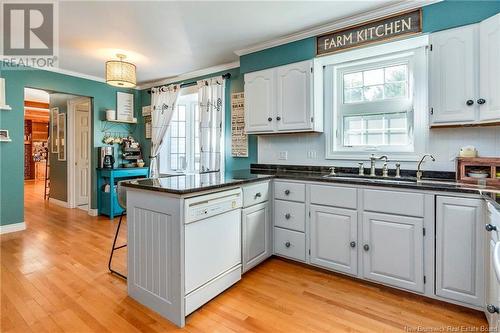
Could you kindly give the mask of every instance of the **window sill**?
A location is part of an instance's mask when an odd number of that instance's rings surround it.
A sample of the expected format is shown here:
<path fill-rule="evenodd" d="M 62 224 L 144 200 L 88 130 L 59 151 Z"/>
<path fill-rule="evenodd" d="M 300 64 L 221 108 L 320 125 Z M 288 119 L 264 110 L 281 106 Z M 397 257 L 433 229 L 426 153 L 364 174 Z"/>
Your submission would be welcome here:
<path fill-rule="evenodd" d="M 362 152 L 327 152 L 325 158 L 329 160 L 341 160 L 364 161 L 370 161 L 370 154 L 375 154 L 375 156 L 387 155 L 389 161 L 410 162 L 418 162 L 422 156 L 417 153 L 413 152 L 399 152 L 369 151 L 364 151 Z"/>

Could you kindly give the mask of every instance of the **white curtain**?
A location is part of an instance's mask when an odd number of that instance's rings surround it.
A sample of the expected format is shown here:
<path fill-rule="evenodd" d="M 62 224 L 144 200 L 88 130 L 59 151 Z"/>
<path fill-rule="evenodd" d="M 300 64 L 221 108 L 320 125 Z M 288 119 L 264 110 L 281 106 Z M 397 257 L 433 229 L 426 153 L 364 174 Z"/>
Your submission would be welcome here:
<path fill-rule="evenodd" d="M 171 85 L 169 86 L 164 86 L 156 88 L 152 88 L 151 107 L 152 134 L 151 141 L 151 151 L 149 172 L 151 178 L 159 178 L 159 166 L 157 156 L 164 141 L 165 136 L 173 114 L 180 91 L 180 85 Z"/>
<path fill-rule="evenodd" d="M 200 118 L 200 171 L 202 173 L 216 171 L 220 171 L 222 158 L 222 140 L 225 97 L 224 99 L 225 89 L 225 81 L 222 76 L 198 81 L 198 95 Z"/>

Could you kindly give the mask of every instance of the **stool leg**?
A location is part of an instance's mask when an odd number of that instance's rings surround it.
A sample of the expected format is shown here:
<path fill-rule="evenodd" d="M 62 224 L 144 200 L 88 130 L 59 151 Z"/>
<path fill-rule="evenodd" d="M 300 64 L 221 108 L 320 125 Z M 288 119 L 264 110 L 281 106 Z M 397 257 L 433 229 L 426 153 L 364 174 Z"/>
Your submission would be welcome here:
<path fill-rule="evenodd" d="M 119 222 L 116 230 L 109 260 L 108 265 L 110 272 L 115 274 L 125 279 L 127 279 L 128 278 L 124 275 L 112 269 L 111 265 L 114 252 L 116 250 L 127 246 L 127 244 L 122 245 L 117 247 L 115 247 L 117 239 L 121 226 L 123 216 L 125 212 L 124 210 L 120 216 Z"/>

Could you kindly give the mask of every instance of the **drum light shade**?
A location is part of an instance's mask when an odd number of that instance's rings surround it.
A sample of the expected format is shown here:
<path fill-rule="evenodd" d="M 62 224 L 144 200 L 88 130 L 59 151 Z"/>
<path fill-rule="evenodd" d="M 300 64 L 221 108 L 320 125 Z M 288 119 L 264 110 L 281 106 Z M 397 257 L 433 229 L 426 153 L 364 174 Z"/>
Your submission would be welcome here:
<path fill-rule="evenodd" d="M 112 60 L 106 62 L 106 82 L 110 85 L 118 87 L 122 87 L 131 88 L 136 86 L 136 67 L 134 64 L 122 61 L 127 57 L 121 54 L 117 54 L 117 57 L 121 60 Z"/>

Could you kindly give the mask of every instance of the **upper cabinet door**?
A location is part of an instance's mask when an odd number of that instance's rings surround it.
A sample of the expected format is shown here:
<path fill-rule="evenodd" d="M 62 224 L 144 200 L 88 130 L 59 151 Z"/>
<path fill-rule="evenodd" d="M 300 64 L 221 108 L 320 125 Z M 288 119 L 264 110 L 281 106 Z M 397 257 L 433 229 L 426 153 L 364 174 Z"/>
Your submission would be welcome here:
<path fill-rule="evenodd" d="M 447 123 L 458 123 L 475 121 L 478 107 L 477 101 L 477 69 L 478 57 L 477 50 L 478 46 L 477 25 L 471 25 L 432 34 L 430 38 L 432 47 L 430 54 L 430 65 L 429 86 L 431 114 L 431 125 L 437 125 Z"/>
<path fill-rule="evenodd" d="M 312 130 L 312 74 L 312 61 L 301 62 L 279 67 L 277 69 L 277 101 L 276 124 L 278 131 L 305 130 Z"/>
<path fill-rule="evenodd" d="M 477 103 L 481 103 L 479 117 L 481 121 L 500 121 L 500 14 L 498 14 L 480 23 L 480 93 Z"/>
<path fill-rule="evenodd" d="M 273 132 L 275 125 L 274 113 L 275 109 L 275 70 L 273 69 L 266 70 L 245 74 L 245 85 L 244 89 L 245 93 L 245 128 L 247 133 L 260 132 Z"/>

